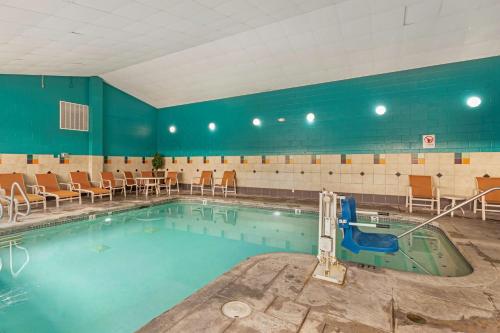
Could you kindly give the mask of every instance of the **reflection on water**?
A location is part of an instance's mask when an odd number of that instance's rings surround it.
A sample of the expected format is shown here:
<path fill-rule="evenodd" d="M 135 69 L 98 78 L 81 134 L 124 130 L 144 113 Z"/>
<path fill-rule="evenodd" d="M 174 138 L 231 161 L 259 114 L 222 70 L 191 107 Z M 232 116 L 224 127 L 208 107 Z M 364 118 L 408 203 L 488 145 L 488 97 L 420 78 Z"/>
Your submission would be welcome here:
<path fill-rule="evenodd" d="M 175 203 L 98 217 L 94 219 L 30 231 L 3 241 L 0 252 L 0 332 L 21 333 L 31 332 L 42 333 L 133 332 L 152 318 L 174 305 L 248 257 L 269 252 L 293 252 L 316 253 L 317 224 L 316 215 L 275 214 L 271 211 L 251 208 Z"/>

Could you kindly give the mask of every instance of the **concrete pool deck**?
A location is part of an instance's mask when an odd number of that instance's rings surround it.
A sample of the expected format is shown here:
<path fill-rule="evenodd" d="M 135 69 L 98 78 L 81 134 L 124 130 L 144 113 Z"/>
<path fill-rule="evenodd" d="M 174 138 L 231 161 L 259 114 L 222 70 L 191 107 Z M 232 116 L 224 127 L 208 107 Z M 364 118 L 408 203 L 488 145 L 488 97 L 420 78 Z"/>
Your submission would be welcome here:
<path fill-rule="evenodd" d="M 310 277 L 318 261 L 312 255 L 276 253 L 252 257 L 241 263 L 177 305 L 145 325 L 139 332 L 143 333 L 156 332 L 475 332 L 500 332 L 500 223 L 495 221 L 484 221 L 468 218 L 442 218 L 437 225 L 444 231 L 472 266 L 474 270 L 472 274 L 462 277 L 440 277 L 415 274 L 365 266 L 349 265 L 345 284 L 341 287 Z M 111 210 L 125 210 L 170 200 L 164 196 L 147 198 L 130 196 L 125 200 L 118 197 L 113 202 L 99 201 L 94 205 L 63 204 L 60 209 L 50 208 L 46 212 L 36 210 L 22 222 L 7 226 L 5 217 L 0 224 L 0 235 L 97 214 L 104 214 Z M 260 198 L 250 198 L 222 199 L 218 197 L 215 201 L 239 203 L 270 208 L 300 208 L 304 210 L 316 210 L 316 202 L 277 201 Z M 237 319 L 231 319 L 224 316 L 220 310 L 225 303 L 238 299 L 253 309 L 249 317 Z M 200 197 L 172 196 L 172 198 L 200 200 Z M 212 201 L 212 197 L 205 198 Z"/>

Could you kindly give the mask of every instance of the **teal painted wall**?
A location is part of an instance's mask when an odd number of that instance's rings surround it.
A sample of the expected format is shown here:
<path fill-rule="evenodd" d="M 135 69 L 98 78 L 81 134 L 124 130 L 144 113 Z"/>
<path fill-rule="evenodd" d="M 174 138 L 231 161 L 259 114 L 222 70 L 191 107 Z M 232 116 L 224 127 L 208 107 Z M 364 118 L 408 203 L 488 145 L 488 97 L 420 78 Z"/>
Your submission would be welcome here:
<path fill-rule="evenodd" d="M 156 127 L 157 109 L 130 95 L 108 84 L 104 83 L 104 144 L 104 155 L 111 156 L 152 156 L 156 151 Z"/>
<path fill-rule="evenodd" d="M 484 59 L 333 82 L 160 109 L 158 117 L 158 150 L 165 155 L 185 156 L 194 155 L 246 155 L 282 153 L 376 153 L 421 152 L 421 134 L 437 134 L 437 148 L 431 151 L 500 151 L 500 56 Z M 470 109 L 465 104 L 465 98 L 472 94 L 479 94 L 484 102 L 478 109 Z M 380 103 L 386 105 L 388 110 L 385 116 L 376 116 L 373 108 Z M 304 121 L 308 112 L 316 113 L 316 122 L 311 126 Z M 262 125 L 259 129 L 250 124 L 255 117 L 262 119 Z M 217 125 L 216 132 L 209 132 L 207 126 L 213 120 Z M 173 124 L 178 128 L 176 134 L 169 134 L 168 127 Z M 286 117 L 286 123 L 277 123 L 277 117 Z"/>
<path fill-rule="evenodd" d="M 80 78 L 45 76 L 44 81 L 44 88 L 42 88 L 42 76 L 12 75 L 0 75 L 0 114 L 2 121 L 0 121 L 0 153 L 51 154 L 66 152 L 74 154 L 88 154 L 88 132 L 65 131 L 59 129 L 59 101 L 63 100 L 76 103 L 88 104 L 88 78 Z"/>
<path fill-rule="evenodd" d="M 57 154 L 65 152 L 75 155 L 98 155 L 151 156 L 156 150 L 156 120 L 157 112 L 155 108 L 105 83 L 98 77 L 69 77 L 47 76 L 43 77 L 44 87 L 42 87 L 42 75 L 0 75 L 0 115 L 2 120 L 0 124 L 0 153 L 25 154 Z M 59 130 L 59 100 L 90 105 L 90 132 Z"/>

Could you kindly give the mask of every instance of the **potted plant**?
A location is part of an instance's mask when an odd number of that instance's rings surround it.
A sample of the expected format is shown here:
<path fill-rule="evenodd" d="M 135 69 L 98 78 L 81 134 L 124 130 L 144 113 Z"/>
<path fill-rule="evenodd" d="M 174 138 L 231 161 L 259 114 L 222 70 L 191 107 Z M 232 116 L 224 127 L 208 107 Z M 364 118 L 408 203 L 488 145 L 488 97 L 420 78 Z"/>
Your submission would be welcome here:
<path fill-rule="evenodd" d="M 159 153 L 158 152 L 154 154 L 152 161 L 152 165 L 155 172 L 156 175 L 157 170 L 163 168 L 164 164 L 164 160 L 163 156 Z"/>

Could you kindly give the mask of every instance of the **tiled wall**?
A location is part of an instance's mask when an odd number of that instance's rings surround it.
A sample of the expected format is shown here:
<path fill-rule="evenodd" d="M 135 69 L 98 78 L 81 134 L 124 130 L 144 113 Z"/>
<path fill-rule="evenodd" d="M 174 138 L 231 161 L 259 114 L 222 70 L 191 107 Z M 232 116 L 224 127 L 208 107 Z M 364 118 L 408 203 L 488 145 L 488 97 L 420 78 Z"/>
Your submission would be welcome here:
<path fill-rule="evenodd" d="M 26 184 L 35 184 L 35 180 L 34 175 L 38 173 L 45 173 L 50 172 L 56 174 L 60 182 L 65 182 L 69 181 L 69 172 L 78 170 L 89 172 L 92 180 L 99 181 L 100 177 L 99 173 L 103 170 L 108 171 L 119 172 L 120 178 L 122 170 L 132 171 L 151 170 L 151 157 L 127 157 L 127 165 L 124 157 L 108 157 L 108 163 L 104 163 L 105 158 L 101 156 L 71 155 L 67 158 L 63 159 L 56 155 L 38 155 L 16 154 L 0 154 L 0 173 L 24 173 Z"/>
<path fill-rule="evenodd" d="M 289 197 L 294 195 L 292 191 L 311 191 L 310 196 L 316 197 L 316 192 L 325 189 L 343 193 L 355 193 L 364 195 L 364 201 L 385 201 L 389 203 L 406 194 L 409 174 L 422 175 L 431 175 L 435 184 L 440 187 L 442 194 L 449 194 L 471 196 L 475 188 L 474 177 L 486 175 L 500 177 L 500 153 L 473 153 L 463 154 L 459 160 L 455 153 L 426 153 L 418 154 L 416 159 L 412 154 L 403 154 L 370 154 L 294 155 L 224 156 L 223 164 L 221 156 L 207 156 L 204 164 L 204 158 L 199 156 L 189 158 L 190 164 L 187 157 L 165 158 L 165 168 L 181 172 L 181 183 L 188 183 L 203 170 L 215 170 L 216 177 L 221 177 L 224 170 L 236 170 L 238 183 L 243 192 Z M 287 191 L 273 191 L 278 189 Z M 266 191 L 261 189 L 271 189 Z"/>
<path fill-rule="evenodd" d="M 289 198 L 304 198 L 316 199 L 318 191 L 325 189 L 341 193 L 363 194 L 361 198 L 364 202 L 403 203 L 401 197 L 406 194 L 409 174 L 433 176 L 433 181 L 441 190 L 442 195 L 451 194 L 456 195 L 471 196 L 475 188 L 474 177 L 488 175 L 492 177 L 500 177 L 500 153 L 424 153 L 415 155 L 414 154 L 346 154 L 316 155 L 269 155 L 247 156 L 204 156 L 165 158 L 165 169 L 180 171 L 180 183 L 188 184 L 203 170 L 213 170 L 216 178 L 220 178 L 225 170 L 236 170 L 239 193 Z M 90 171 L 92 180 L 99 180 L 100 170 L 113 171 L 120 179 L 124 170 L 135 172 L 152 169 L 150 157 L 101 156 L 93 157 L 76 155 L 63 159 L 55 155 L 0 154 L 0 173 L 13 172 L 24 173 L 27 184 L 34 184 L 34 174 L 50 172 L 55 173 L 61 182 L 68 181 L 70 171 Z"/>

